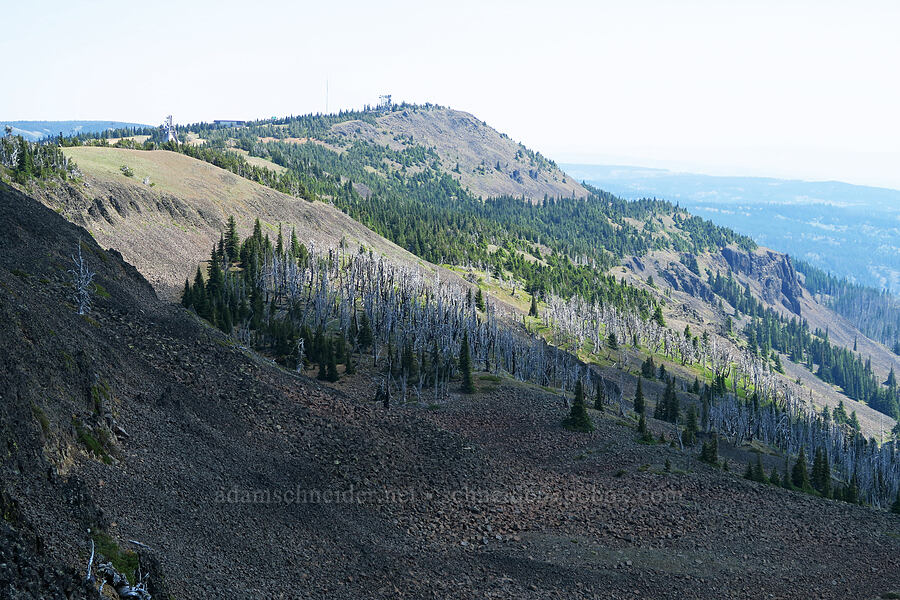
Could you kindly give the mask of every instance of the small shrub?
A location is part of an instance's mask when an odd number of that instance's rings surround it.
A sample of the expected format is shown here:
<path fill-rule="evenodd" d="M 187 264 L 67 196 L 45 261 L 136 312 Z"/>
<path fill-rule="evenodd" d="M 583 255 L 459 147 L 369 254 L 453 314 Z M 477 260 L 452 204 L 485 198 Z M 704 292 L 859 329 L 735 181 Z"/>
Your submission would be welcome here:
<path fill-rule="evenodd" d="M 42 408 L 35 404 L 32 404 L 32 411 L 35 417 L 40 424 L 43 433 L 46 437 L 49 433 L 50 426 L 48 417 Z"/>
<path fill-rule="evenodd" d="M 132 177 L 134 176 L 134 172 L 131 168 L 126 165 L 122 165 L 119 170 L 127 177 Z"/>
<path fill-rule="evenodd" d="M 101 284 L 95 282 L 93 283 L 96 295 L 106 299 L 110 298 L 111 296 L 109 293 Z"/>
<path fill-rule="evenodd" d="M 135 572 L 139 565 L 139 560 L 138 556 L 135 552 L 128 550 L 123 550 L 113 538 L 108 534 L 104 532 L 95 532 L 93 536 L 97 553 L 101 555 L 107 560 L 111 562 L 114 568 L 124 575 L 133 583 L 135 580 Z"/>

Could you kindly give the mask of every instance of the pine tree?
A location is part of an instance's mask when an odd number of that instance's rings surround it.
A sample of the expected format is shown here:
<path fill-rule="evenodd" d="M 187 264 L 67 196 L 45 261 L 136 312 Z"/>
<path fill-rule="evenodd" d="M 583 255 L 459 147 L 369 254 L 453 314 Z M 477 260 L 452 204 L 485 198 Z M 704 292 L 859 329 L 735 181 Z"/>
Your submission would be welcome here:
<path fill-rule="evenodd" d="M 594 404 L 594 408 L 599 411 L 603 411 L 605 402 L 605 395 L 602 380 L 598 378 L 596 382 L 596 391 Z"/>
<path fill-rule="evenodd" d="M 329 343 L 327 352 L 328 356 L 326 368 L 326 379 L 330 382 L 336 382 L 339 378 L 335 353 L 333 346 Z"/>
<path fill-rule="evenodd" d="M 646 423 L 646 419 L 644 414 L 640 414 L 637 429 L 638 433 L 641 434 L 641 440 L 646 441 L 652 441 L 653 439 L 652 434 L 650 433 Z"/>
<path fill-rule="evenodd" d="M 200 268 L 198 266 L 196 273 L 194 283 L 192 289 L 192 304 L 198 315 L 204 318 L 208 318 L 208 311 L 209 307 L 207 302 L 206 287 Z"/>
<path fill-rule="evenodd" d="M 475 305 L 478 311 L 484 312 L 486 307 L 485 302 L 484 296 L 482 291 L 479 287 L 475 296 Z"/>
<path fill-rule="evenodd" d="M 215 302 L 219 300 L 224 289 L 224 275 L 220 263 L 220 258 L 216 249 L 214 248 L 211 254 L 211 258 L 209 264 L 209 278 L 207 282 L 207 294 L 210 302 Z"/>
<path fill-rule="evenodd" d="M 752 463 L 748 460 L 747 466 L 743 475 L 744 479 L 750 480 L 754 480 L 754 469 Z"/>
<path fill-rule="evenodd" d="M 891 511 L 892 513 L 900 515 L 900 489 L 898 489 L 897 495 L 895 500 L 891 507 Z"/>
<path fill-rule="evenodd" d="M 833 492 L 832 487 L 832 483 L 830 463 L 828 458 L 827 449 L 823 449 L 822 456 L 822 465 L 820 469 L 821 485 L 819 489 L 823 496 L 827 498 L 831 497 Z"/>
<path fill-rule="evenodd" d="M 468 332 L 464 331 L 460 347 L 459 362 L 459 366 L 462 376 L 461 392 L 468 394 L 476 393 L 472 372 L 470 353 Z"/>
<path fill-rule="evenodd" d="M 256 218 L 254 224 L 253 232 L 252 237 L 256 242 L 257 246 L 262 246 L 263 242 L 263 239 L 261 225 L 259 218 Z"/>
<path fill-rule="evenodd" d="M 790 471 L 788 458 L 789 457 L 785 456 L 784 467 L 784 473 L 781 479 L 782 485 L 785 489 L 792 490 L 793 488 Z"/>
<path fill-rule="evenodd" d="M 534 317 L 538 317 L 538 309 L 536 297 L 535 295 L 532 295 L 531 304 L 528 315 Z"/>
<path fill-rule="evenodd" d="M 322 347 L 319 353 L 319 369 L 317 379 L 324 381 L 328 379 L 328 372 L 327 365 L 331 353 L 330 344 L 325 341 L 324 347 Z"/>
<path fill-rule="evenodd" d="M 360 318 L 360 325 L 358 343 L 364 352 L 373 342 L 373 335 L 369 319 L 366 313 L 364 311 Z"/>
<path fill-rule="evenodd" d="M 641 414 L 642 416 L 645 411 L 645 404 L 643 392 L 642 387 L 642 380 L 639 376 L 634 401 L 634 408 L 635 412 Z"/>
<path fill-rule="evenodd" d="M 586 432 L 592 431 L 594 427 L 586 410 L 583 386 L 580 377 L 576 383 L 575 392 L 575 398 L 569 416 L 564 420 L 563 425 L 570 430 Z"/>
<path fill-rule="evenodd" d="M 843 499 L 844 501 L 852 504 L 860 504 L 858 480 L 856 474 L 854 473 L 849 484 L 844 490 Z"/>
<path fill-rule="evenodd" d="M 805 451 L 803 447 L 801 447 L 800 452 L 792 470 L 791 477 L 794 487 L 804 490 L 810 489 L 810 482 L 807 461 L 805 455 Z"/>
<path fill-rule="evenodd" d="M 836 423 L 841 424 L 846 424 L 848 421 L 848 416 L 844 405 L 843 400 L 840 400 L 838 405 L 833 411 L 833 416 Z"/>
<path fill-rule="evenodd" d="M 782 374 L 786 372 L 785 371 L 781 361 L 780 356 L 779 354 L 775 354 L 774 368 L 777 372 Z"/>
<path fill-rule="evenodd" d="M 665 420 L 666 412 L 666 408 L 664 402 L 657 393 L 655 407 L 654 409 L 653 418 L 659 420 Z"/>
<path fill-rule="evenodd" d="M 610 332 L 607 339 L 607 344 L 610 349 L 614 350 L 618 350 L 619 346 L 618 347 L 618 342 L 616 336 L 614 332 Z"/>
<path fill-rule="evenodd" d="M 777 469 L 774 466 L 769 477 L 769 483 L 777 487 L 781 487 L 781 479 Z"/>
<path fill-rule="evenodd" d="M 693 446 L 696 442 L 697 436 L 699 432 L 698 425 L 697 415 L 695 407 L 692 405 L 688 407 L 686 414 L 685 429 L 682 434 L 682 441 L 684 445 Z"/>
<path fill-rule="evenodd" d="M 674 377 L 667 380 L 667 384 L 663 401 L 665 408 L 665 420 L 674 423 L 678 420 L 680 412 L 680 407 L 679 400 L 675 391 Z"/>
<path fill-rule="evenodd" d="M 718 444 L 717 437 L 715 434 L 710 440 L 703 442 L 700 455 L 700 460 L 712 465 L 718 465 Z"/>
<path fill-rule="evenodd" d="M 643 377 L 651 380 L 656 377 L 656 366 L 653 359 L 651 354 L 642 364 L 641 369 L 641 373 Z"/>
<path fill-rule="evenodd" d="M 753 480 L 758 482 L 765 483 L 767 482 L 766 477 L 761 460 L 761 455 L 757 452 L 757 457 L 756 464 L 753 469 Z"/>
<path fill-rule="evenodd" d="M 654 321 L 661 327 L 665 327 L 666 325 L 663 313 L 662 314 L 661 306 L 657 305 L 654 312 L 652 319 Z"/>
<path fill-rule="evenodd" d="M 186 279 L 184 288 L 181 299 L 182 306 L 186 308 L 191 308 L 193 302 L 192 297 L 192 293 L 190 283 L 188 279 Z"/>
<path fill-rule="evenodd" d="M 225 236 L 225 250 L 229 258 L 229 261 L 234 262 L 238 257 L 240 245 L 240 240 L 237 232 L 236 223 L 233 215 L 230 215 L 228 221 Z"/>

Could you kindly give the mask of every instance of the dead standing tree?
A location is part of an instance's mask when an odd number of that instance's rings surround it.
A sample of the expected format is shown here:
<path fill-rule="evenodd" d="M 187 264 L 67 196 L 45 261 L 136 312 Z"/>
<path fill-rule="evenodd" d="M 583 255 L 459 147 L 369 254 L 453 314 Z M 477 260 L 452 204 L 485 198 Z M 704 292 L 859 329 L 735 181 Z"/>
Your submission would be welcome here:
<path fill-rule="evenodd" d="M 82 254 L 82 243 L 79 239 L 77 246 L 77 259 L 75 255 L 70 256 L 74 264 L 74 268 L 68 270 L 72 277 L 72 283 L 74 288 L 73 297 L 77 306 L 78 314 L 83 315 L 90 311 L 92 303 L 93 287 L 92 285 L 95 274 L 88 266 Z"/>

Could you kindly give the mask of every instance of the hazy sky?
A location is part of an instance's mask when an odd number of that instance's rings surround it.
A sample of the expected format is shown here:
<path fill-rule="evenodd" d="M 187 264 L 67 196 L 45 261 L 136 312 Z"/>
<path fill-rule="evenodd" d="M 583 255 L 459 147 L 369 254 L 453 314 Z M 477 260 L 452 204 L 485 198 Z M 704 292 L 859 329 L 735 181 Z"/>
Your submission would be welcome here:
<path fill-rule="evenodd" d="M 391 93 L 396 100 L 439 103 L 471 112 L 529 146 L 561 162 L 613 162 L 707 172 L 841 180 L 900 188 L 900 1 L 663 1 L 419 2 L 268 2 L 72 2 L 3 0 L 0 45 L 4 61 L 0 119 L 110 119 L 157 124 L 170 112 L 178 122 L 227 118 L 246 119 L 325 110 L 327 79 L 331 111 L 376 102 L 379 93 Z"/>

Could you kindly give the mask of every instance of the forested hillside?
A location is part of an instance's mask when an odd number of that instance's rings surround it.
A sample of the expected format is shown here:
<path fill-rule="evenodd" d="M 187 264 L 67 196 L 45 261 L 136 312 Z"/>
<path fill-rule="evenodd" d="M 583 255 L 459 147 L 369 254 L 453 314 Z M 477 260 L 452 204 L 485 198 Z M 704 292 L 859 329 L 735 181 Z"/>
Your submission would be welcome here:
<path fill-rule="evenodd" d="M 151 137 L 142 143 L 127 137 L 116 142 L 118 147 L 173 150 L 209 162 L 293 196 L 328 202 L 379 234 L 429 262 L 470 269 L 522 287 L 530 296 L 543 300 L 576 296 L 592 303 L 634 310 L 646 320 L 666 299 L 653 291 L 653 286 L 632 285 L 611 275 L 611 268 L 623 259 L 661 251 L 675 252 L 688 270 L 701 277 L 695 257 L 731 246 L 744 253 L 757 248 L 752 240 L 692 215 L 671 203 L 653 199 L 627 201 L 588 186 L 584 197 L 545 197 L 532 200 L 522 196 L 481 197 L 466 189 L 435 147 L 422 145 L 410 134 L 384 139 L 383 135 L 350 135 L 354 129 L 385 127 L 383 112 L 369 110 L 325 116 L 314 115 L 256 122 L 233 128 L 199 123 L 183 128 L 195 138 L 191 144 L 160 143 L 157 131 L 147 130 Z M 889 378 L 876 376 L 868 360 L 846 347 L 833 344 L 825 331 L 811 331 L 801 317 L 791 320 L 763 304 L 747 289 L 708 271 L 703 278 L 710 289 L 752 320 L 741 327 L 742 345 L 777 366 L 783 358 L 804 366 L 824 382 L 839 386 L 847 397 L 864 402 L 890 416 L 897 414 L 897 390 Z M 445 114 L 445 108 L 403 106 L 389 114 L 416 114 L 418 118 Z M 281 167 L 279 171 L 248 163 L 248 155 Z M 67 145 L 106 143 L 81 137 L 63 141 Z M 533 152 L 530 159 L 548 168 L 556 167 Z"/>
<path fill-rule="evenodd" d="M 805 276 L 805 285 L 813 294 L 821 294 L 835 311 L 847 318 L 867 336 L 888 346 L 895 354 L 900 355 L 900 298 L 885 290 L 880 291 L 870 287 L 852 283 L 843 278 L 837 277 L 802 261 L 797 261 L 797 267 Z"/>

